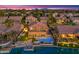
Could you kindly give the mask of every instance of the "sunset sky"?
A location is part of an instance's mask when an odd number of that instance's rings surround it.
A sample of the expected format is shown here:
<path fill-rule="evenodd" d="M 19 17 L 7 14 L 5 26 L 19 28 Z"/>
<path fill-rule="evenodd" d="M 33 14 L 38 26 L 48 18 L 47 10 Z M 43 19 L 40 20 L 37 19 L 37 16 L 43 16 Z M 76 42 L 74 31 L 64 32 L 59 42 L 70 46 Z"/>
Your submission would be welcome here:
<path fill-rule="evenodd" d="M 72 8 L 70 9 L 75 8 L 73 9 L 78 8 L 79 8 L 79 6 L 77 5 L 0 5 L 0 8 L 13 8 L 18 9 L 16 8 L 22 9 L 20 8 L 24 9 L 28 9 L 29 7 L 29 9 L 34 8 Z"/>

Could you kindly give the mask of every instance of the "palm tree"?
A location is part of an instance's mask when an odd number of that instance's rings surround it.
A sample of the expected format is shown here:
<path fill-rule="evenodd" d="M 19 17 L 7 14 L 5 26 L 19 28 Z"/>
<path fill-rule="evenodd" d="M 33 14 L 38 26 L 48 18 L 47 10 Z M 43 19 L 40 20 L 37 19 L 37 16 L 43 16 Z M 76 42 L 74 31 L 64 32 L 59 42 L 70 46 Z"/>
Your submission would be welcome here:
<path fill-rule="evenodd" d="M 25 22 L 26 19 L 26 16 L 24 15 L 23 14 L 21 21 L 21 22 L 24 26 L 26 24 L 26 20 Z"/>
<path fill-rule="evenodd" d="M 26 41 L 28 38 L 29 26 L 29 22 L 27 21 L 26 23 L 26 15 L 23 15 L 21 20 L 21 24 L 22 23 L 24 27 L 18 35 L 17 38 L 20 36 L 21 33 L 24 33 L 24 36 L 19 37 L 22 38 L 23 38 L 24 41 L 26 37 Z"/>
<path fill-rule="evenodd" d="M 57 27 L 56 20 L 52 15 L 52 13 L 50 13 L 48 17 L 50 18 L 47 20 L 47 24 L 50 30 L 50 32 L 53 34 L 51 34 L 54 39 L 55 43 L 54 41 L 54 44 L 57 45 L 57 41 L 58 33 Z"/>

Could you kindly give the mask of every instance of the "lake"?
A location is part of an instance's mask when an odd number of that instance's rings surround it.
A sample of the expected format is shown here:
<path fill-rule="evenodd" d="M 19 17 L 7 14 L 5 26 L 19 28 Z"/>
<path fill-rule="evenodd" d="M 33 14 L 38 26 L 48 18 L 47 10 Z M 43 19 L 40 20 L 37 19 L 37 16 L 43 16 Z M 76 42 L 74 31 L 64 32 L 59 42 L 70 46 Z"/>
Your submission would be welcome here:
<path fill-rule="evenodd" d="M 56 47 L 44 47 L 40 46 L 42 47 L 36 47 L 35 46 L 34 51 L 24 51 L 24 47 L 18 48 L 13 48 L 10 52 L 9 54 L 79 54 L 79 49 L 77 48 L 68 48 Z"/>

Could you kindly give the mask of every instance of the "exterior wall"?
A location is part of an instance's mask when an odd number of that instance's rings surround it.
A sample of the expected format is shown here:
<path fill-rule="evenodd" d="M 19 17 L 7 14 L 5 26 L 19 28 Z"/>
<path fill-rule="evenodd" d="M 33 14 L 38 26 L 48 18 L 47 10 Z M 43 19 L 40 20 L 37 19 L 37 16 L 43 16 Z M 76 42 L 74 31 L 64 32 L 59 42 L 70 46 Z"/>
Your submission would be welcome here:
<path fill-rule="evenodd" d="M 48 18 L 49 17 L 40 17 L 41 22 L 47 22 Z"/>
<path fill-rule="evenodd" d="M 48 37 L 48 34 L 45 32 L 29 32 L 28 36 L 29 34 L 29 37 Z"/>
<path fill-rule="evenodd" d="M 75 34 L 59 34 L 59 37 L 62 38 L 74 38 L 75 36 Z"/>
<path fill-rule="evenodd" d="M 75 36 L 79 36 L 79 34 L 75 34 Z"/>
<path fill-rule="evenodd" d="M 74 23 L 79 24 L 79 19 L 77 20 L 73 20 L 73 22 L 76 22 Z"/>
<path fill-rule="evenodd" d="M 47 22 L 47 20 L 43 20 L 42 18 L 41 22 Z"/>
<path fill-rule="evenodd" d="M 63 24 L 65 22 L 64 19 L 59 19 L 58 21 L 57 19 L 57 24 Z"/>

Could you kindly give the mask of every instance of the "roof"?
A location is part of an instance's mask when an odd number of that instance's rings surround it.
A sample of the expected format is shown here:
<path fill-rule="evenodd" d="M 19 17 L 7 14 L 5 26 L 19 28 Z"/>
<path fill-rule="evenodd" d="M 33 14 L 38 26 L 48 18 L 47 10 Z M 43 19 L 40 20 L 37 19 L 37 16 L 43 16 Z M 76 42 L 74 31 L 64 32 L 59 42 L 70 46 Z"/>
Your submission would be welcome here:
<path fill-rule="evenodd" d="M 7 29 L 5 25 L 4 24 L 0 24 L 0 33 L 5 33 Z"/>
<path fill-rule="evenodd" d="M 49 18 L 44 16 L 39 18 L 42 20 L 47 20 Z"/>
<path fill-rule="evenodd" d="M 76 33 L 76 30 L 79 30 L 79 26 L 78 25 L 76 26 L 72 26 L 64 25 L 61 25 L 57 26 L 57 28 L 59 32 L 59 34 L 69 34 Z"/>
<path fill-rule="evenodd" d="M 22 17 L 20 16 L 10 16 L 9 19 L 11 19 L 15 21 L 20 21 Z M 3 20 L 7 19 L 7 16 L 1 16 L 0 19 L 0 21 Z"/>
<path fill-rule="evenodd" d="M 29 16 L 27 16 L 26 19 L 28 19 L 32 20 L 37 19 L 37 18 L 31 15 Z"/>
<path fill-rule="evenodd" d="M 9 32 L 13 30 L 13 31 L 17 31 L 17 32 L 21 31 L 21 24 L 16 22 L 14 22 L 14 25 L 12 27 L 8 28 L 4 25 L 6 24 L 0 24 L 0 34 L 3 33 Z"/>
<path fill-rule="evenodd" d="M 36 32 L 37 31 L 40 31 L 42 29 L 48 30 L 48 27 L 46 23 L 42 22 L 37 22 L 35 23 L 34 23 L 29 26 L 30 28 L 34 28 Z"/>
<path fill-rule="evenodd" d="M 22 27 L 21 28 L 22 25 L 20 23 L 14 22 L 14 25 L 9 29 L 16 31 L 21 31 Z"/>
<path fill-rule="evenodd" d="M 29 25 L 32 26 L 38 24 L 46 24 L 46 22 L 34 22 Z"/>
<path fill-rule="evenodd" d="M 9 19 L 12 19 L 14 21 L 19 21 L 23 18 L 20 16 L 10 16 Z"/>

